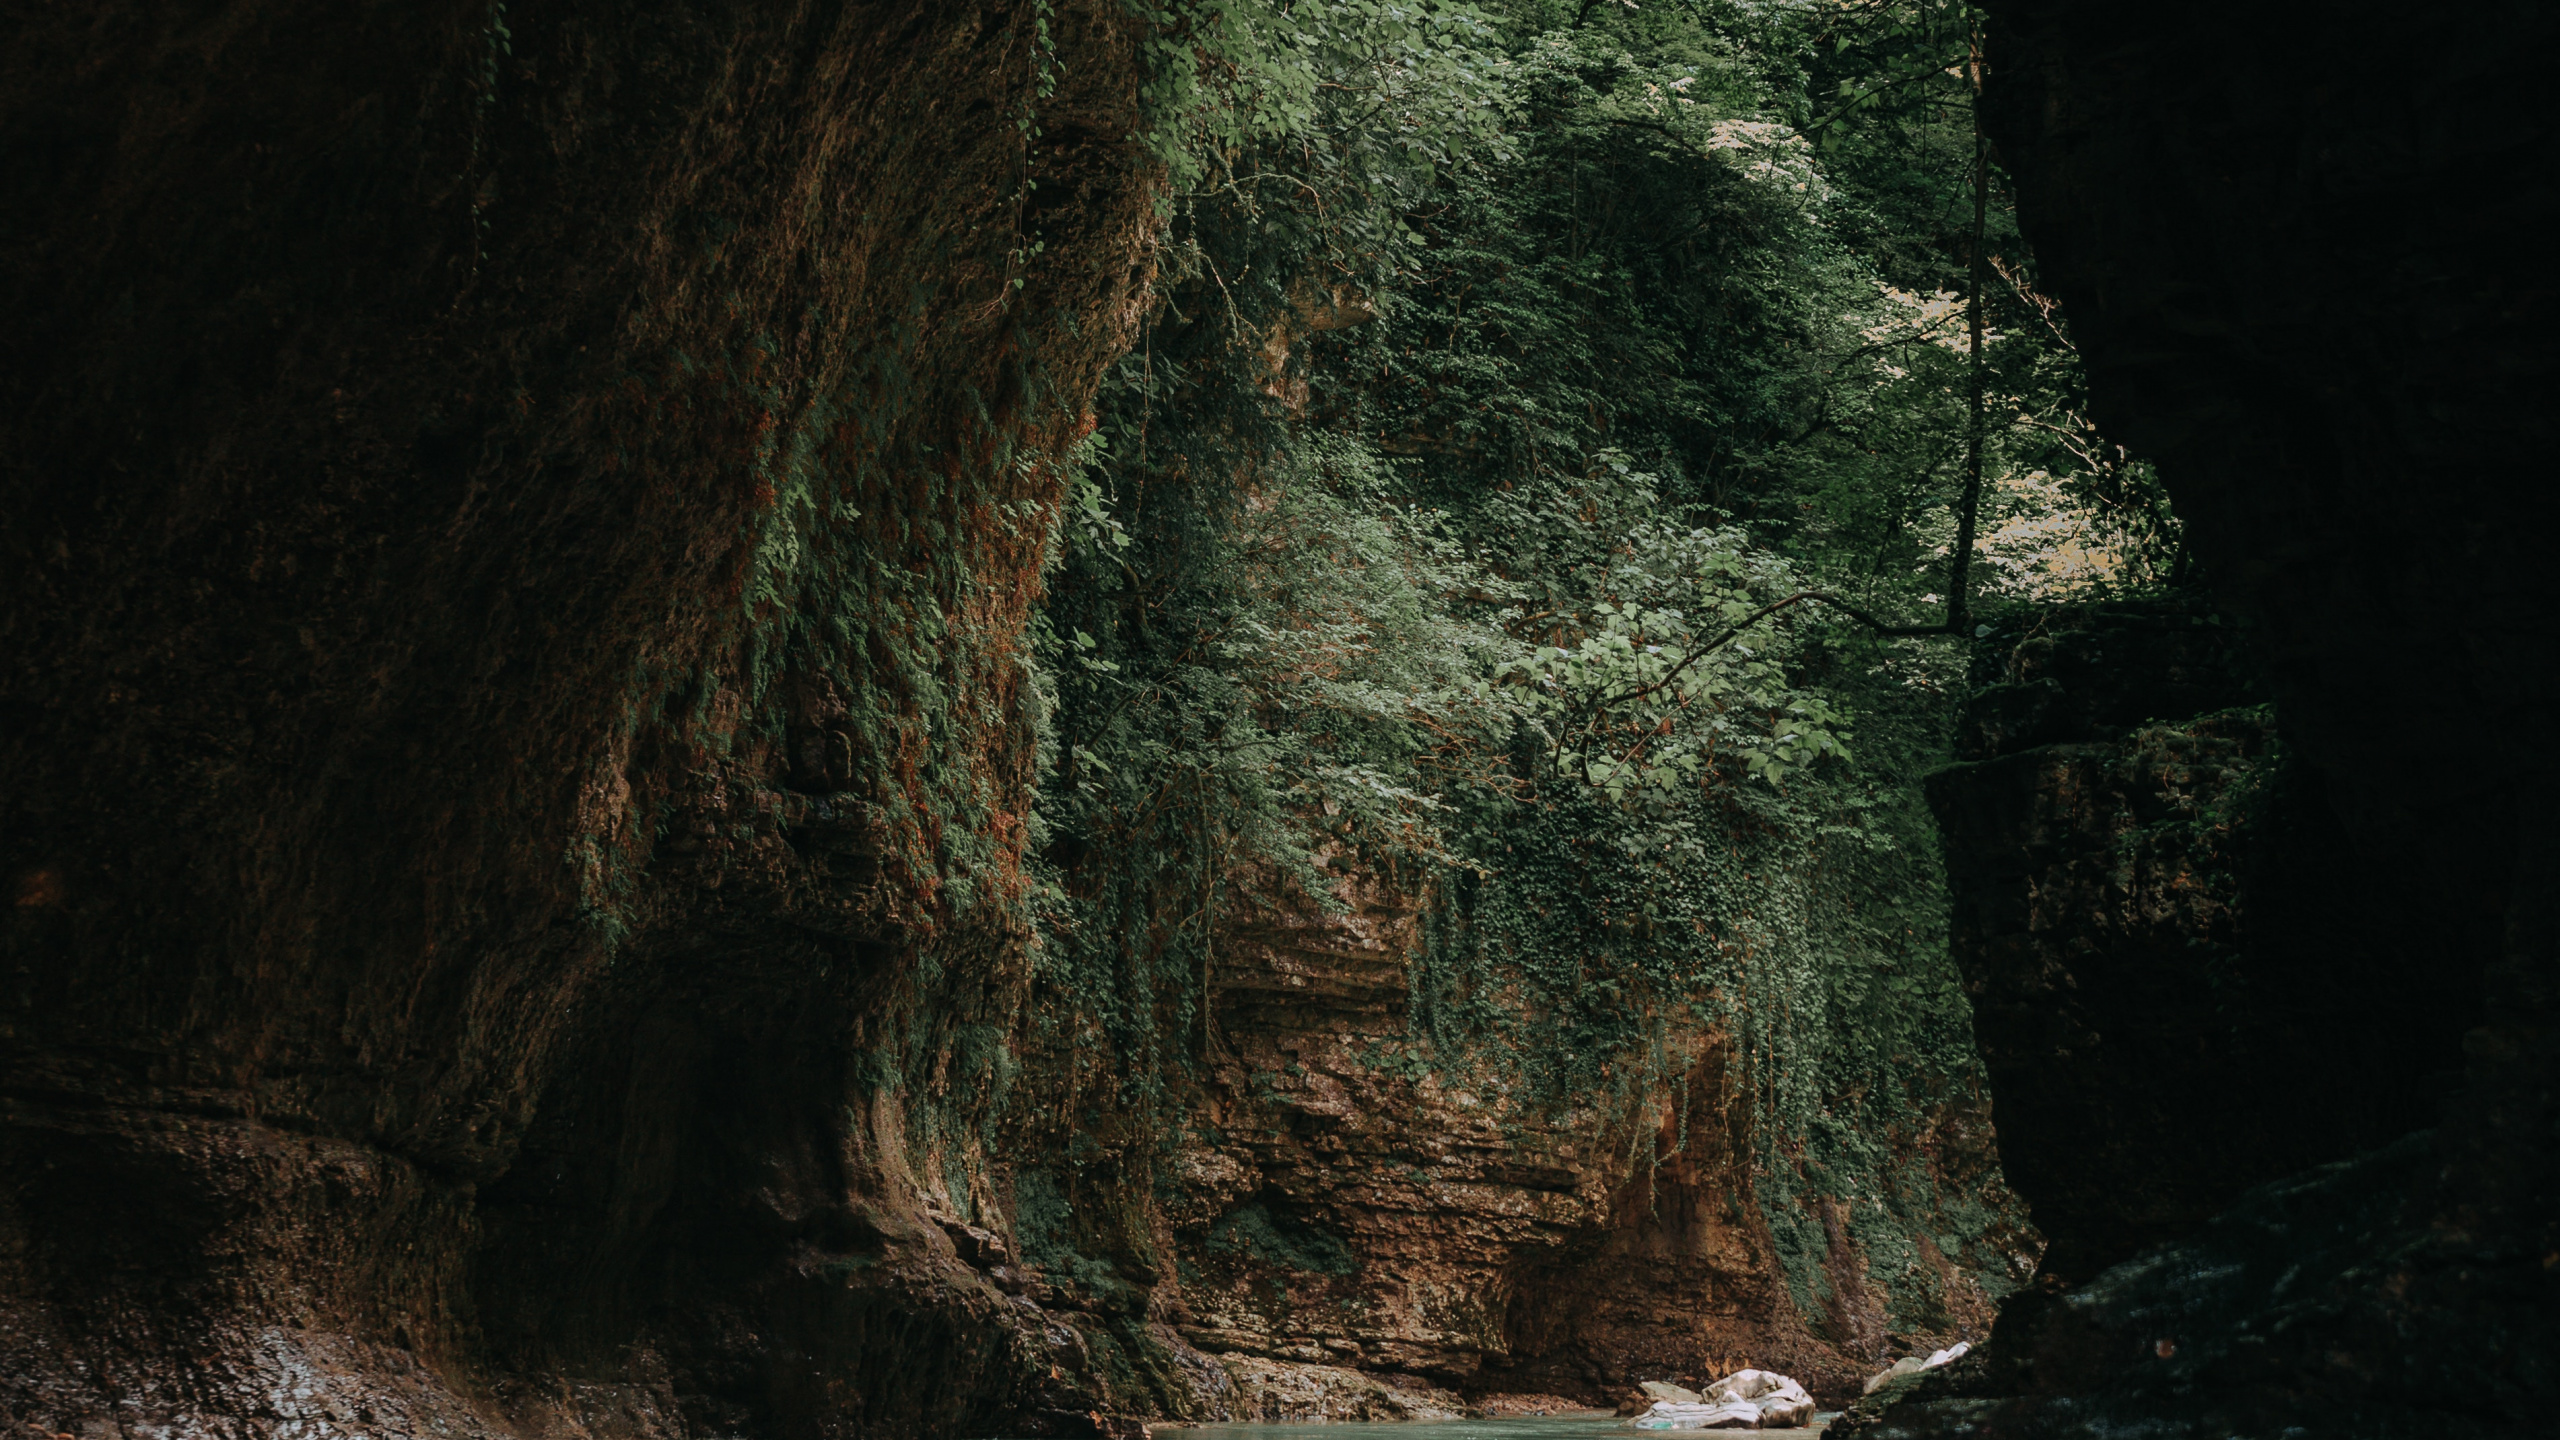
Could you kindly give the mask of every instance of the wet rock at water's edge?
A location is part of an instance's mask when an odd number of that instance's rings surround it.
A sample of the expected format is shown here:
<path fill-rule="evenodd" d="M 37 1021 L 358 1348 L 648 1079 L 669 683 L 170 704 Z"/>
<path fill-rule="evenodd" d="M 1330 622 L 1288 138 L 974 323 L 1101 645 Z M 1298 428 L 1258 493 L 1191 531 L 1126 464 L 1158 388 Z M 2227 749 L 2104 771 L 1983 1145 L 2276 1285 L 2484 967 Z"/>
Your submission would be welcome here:
<path fill-rule="evenodd" d="M 1489 1392 L 1470 1397 L 1464 1417 L 1469 1419 L 1538 1418 L 1605 1418 L 1611 1413 L 1604 1408 L 1596 1408 L 1569 1397 L 1553 1394 L 1529 1392 Z M 1622 1415 L 1636 1413 L 1631 1409 L 1618 1412 Z"/>
<path fill-rule="evenodd" d="M 1744 1369 L 1706 1386 L 1703 1396 L 1687 1400 L 1660 1398 L 1631 1424 L 1637 1430 L 1773 1429 L 1802 1427 L 1810 1423 L 1816 1408 L 1810 1394 L 1794 1379 L 1771 1371 Z M 1695 1394 L 1658 1382 L 1647 1382 L 1643 1388 L 1650 1394 L 1660 1389 Z"/>
<path fill-rule="evenodd" d="M 1904 1357 L 1866 1381 L 1862 1393 L 1871 1396 L 1880 1389 L 1907 1376 L 1916 1375 L 1949 1363 L 1971 1351 L 1970 1342 L 1960 1342 L 1955 1346 L 1936 1351 L 1925 1357 L 1916 1355 Z"/>
<path fill-rule="evenodd" d="M 1457 1419 L 1469 1408 L 1459 1396 L 1410 1375 L 1381 1376 L 1346 1367 L 1293 1362 L 1241 1355 L 1226 1355 L 1219 1361 L 1233 1385 L 1229 1418 L 1235 1422 L 1270 1424 L 1424 1422 Z"/>

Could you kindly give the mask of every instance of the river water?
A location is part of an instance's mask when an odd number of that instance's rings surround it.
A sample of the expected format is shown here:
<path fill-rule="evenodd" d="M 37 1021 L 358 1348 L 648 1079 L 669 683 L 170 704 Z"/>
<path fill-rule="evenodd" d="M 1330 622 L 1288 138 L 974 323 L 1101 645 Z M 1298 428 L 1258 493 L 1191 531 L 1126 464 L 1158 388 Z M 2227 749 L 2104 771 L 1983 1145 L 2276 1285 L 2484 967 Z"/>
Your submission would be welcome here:
<path fill-rule="evenodd" d="M 1153 1428 L 1158 1440 L 1612 1440 L 1616 1438 L 1655 1440 L 1666 1432 L 1640 1432 L 1625 1428 L 1626 1422 L 1616 1418 L 1542 1417 L 1507 1417 L 1497 1419 L 1394 1423 L 1291 1424 L 1217 1424 L 1185 1427 L 1157 1424 Z M 1811 1440 L 1836 1414 L 1824 1411 L 1811 1427 L 1755 1433 Z M 1740 1432 L 1691 1432 L 1698 1437 Z"/>

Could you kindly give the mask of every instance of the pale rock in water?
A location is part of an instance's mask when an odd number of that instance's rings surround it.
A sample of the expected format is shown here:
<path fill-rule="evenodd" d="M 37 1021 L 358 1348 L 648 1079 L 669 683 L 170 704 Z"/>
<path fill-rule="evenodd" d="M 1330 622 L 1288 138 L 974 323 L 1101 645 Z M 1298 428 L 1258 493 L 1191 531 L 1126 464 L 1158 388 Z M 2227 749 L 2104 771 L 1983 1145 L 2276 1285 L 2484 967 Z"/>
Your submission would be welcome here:
<path fill-rule="evenodd" d="M 1713 1383 L 1693 1402 L 1662 1398 L 1631 1424 L 1638 1430 L 1676 1430 L 1794 1428 L 1808 1424 L 1815 1410 L 1813 1399 L 1794 1379 L 1773 1372 L 1747 1368 Z M 1643 1388 L 1651 1394 L 1661 1382 L 1648 1382 Z"/>
<path fill-rule="evenodd" d="M 1927 1357 L 1908 1356 L 1896 1361 L 1891 1367 L 1869 1378 L 1864 1384 L 1863 1394 L 1872 1394 L 1880 1388 L 1902 1376 L 1915 1374 L 1944 1365 L 1960 1357 L 1970 1350 L 1970 1342 L 1960 1342 L 1954 1346 L 1934 1352 Z"/>
<path fill-rule="evenodd" d="M 1903 1376 L 1917 1374 L 1927 1367 L 1925 1360 L 1917 1356 L 1906 1356 L 1894 1362 L 1890 1367 L 1870 1377 L 1864 1384 L 1862 1393 L 1870 1395 L 1883 1386 Z"/>

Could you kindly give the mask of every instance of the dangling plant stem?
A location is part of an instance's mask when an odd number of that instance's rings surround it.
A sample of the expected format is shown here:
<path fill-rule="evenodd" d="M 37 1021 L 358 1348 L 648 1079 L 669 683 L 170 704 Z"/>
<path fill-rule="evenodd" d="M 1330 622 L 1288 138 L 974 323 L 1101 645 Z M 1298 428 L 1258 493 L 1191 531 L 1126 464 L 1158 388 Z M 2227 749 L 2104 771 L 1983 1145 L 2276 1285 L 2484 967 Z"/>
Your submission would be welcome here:
<path fill-rule="evenodd" d="M 1971 31 L 1967 70 L 1972 92 L 1973 161 L 1973 218 L 1969 258 L 1970 274 L 1967 304 L 1969 351 L 1969 404 L 1966 471 L 1950 568 L 1947 631 L 1961 635 L 1969 629 L 1970 569 L 1982 485 L 1986 427 L 1986 373 L 1984 293 L 1988 265 L 1985 252 L 1988 187 L 1987 143 L 1981 112 L 1983 72 L 1982 34 L 1978 23 Z"/>

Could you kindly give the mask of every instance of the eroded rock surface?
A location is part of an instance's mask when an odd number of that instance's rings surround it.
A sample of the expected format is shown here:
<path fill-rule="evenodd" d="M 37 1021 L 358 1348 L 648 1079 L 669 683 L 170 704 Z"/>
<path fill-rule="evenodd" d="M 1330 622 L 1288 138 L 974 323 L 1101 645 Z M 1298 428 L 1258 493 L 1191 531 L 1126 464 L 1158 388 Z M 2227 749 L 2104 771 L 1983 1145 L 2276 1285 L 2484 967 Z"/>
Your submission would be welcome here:
<path fill-rule="evenodd" d="M 1667 1398 L 1658 1401 L 1632 1422 L 1632 1429 L 1649 1432 L 1736 1429 L 1788 1429 L 1808 1426 L 1816 1410 L 1811 1396 L 1792 1377 L 1756 1369 L 1746 1369 L 1707 1384 L 1703 1393 L 1684 1400 Z"/>
<path fill-rule="evenodd" d="M 1915 1234 L 1932 1263 L 1909 1274 L 1874 1274 L 1835 1214 L 1808 1217 L 1831 1238 L 1818 1293 L 1797 1294 L 1753 1186 L 1747 1104 L 1726 1093 L 1724 1041 L 1707 1027 L 1680 1037 L 1682 1063 L 1625 1116 L 1600 1107 L 1544 1115 L 1497 1069 L 1434 1074 L 1397 1063 L 1406 1043 L 1407 950 L 1421 940 L 1416 901 L 1369 876 L 1344 878 L 1345 914 L 1265 901 L 1239 914 L 1218 945 L 1211 1075 L 1165 1211 L 1183 1337 L 1207 1353 L 1353 1366 L 1473 1390 L 1536 1390 L 1603 1404 L 1640 1379 L 1719 1376 L 1753 1364 L 1782 1367 L 1823 1391 L 1853 1394 L 1885 1332 L 1920 1322 L 1946 1341 L 1988 1325 L 1990 1297 L 2032 1264 L 2032 1235 L 2002 1216 L 2003 1199 L 1981 1116 L 1953 1113 L 1901 1140 L 1930 1189 L 1900 1196 L 1883 1223 Z M 1956 1225 L 1938 1207 L 1953 1199 L 1988 1206 L 1995 1225 L 1943 1253 L 1936 1238 Z M 1646 1131 L 1667 1159 L 1645 1163 Z"/>
<path fill-rule="evenodd" d="M 1989 1344 L 1842 1433 L 2093 1436 L 2542 1434 L 2560 1401 L 2560 1075 L 2560 851 L 2544 818 L 2560 795 L 2560 570 L 2545 558 L 2560 492 L 2525 477 L 2548 469 L 2559 302 L 2539 240 L 2560 216 L 2560 168 L 2526 74 L 2560 22 L 2546 7 L 2448 11 L 2413 29 L 2387 5 L 2094 4 L 1993 0 L 1991 124 L 2046 280 L 2073 319 L 2100 424 L 2159 465 L 2216 591 L 2244 624 L 2283 721 L 2367 873 L 2412 896 L 2419 942 L 2392 960 L 2382 1014 L 2411 1024 L 2314 1067 L 2377 1066 L 2420 1095 L 2439 1016 L 2459 1026 L 2463 1076 L 2436 1129 L 2266 1186 L 2141 1257 L 2010 1304 Z M 2150 1127 L 2174 1184 L 2135 1197 L 2180 1211 L 2204 1196 L 2190 1159 L 2236 1133 L 2211 1114 L 2190 1130 L 2149 1124 L 2145 1088 L 2112 1086 L 2074 1102 L 2102 1146 Z M 2026 1047 L 2056 1065 L 2179 1032 L 2167 1009 L 2071 999 L 2096 1047 Z M 2067 1136 L 2003 1118 L 2004 1156 L 2032 1202 Z M 2330 978 L 2314 967 L 2263 1000 L 2281 1025 L 2320 1014 Z M 2083 929 L 2101 958 L 2121 931 L 2104 912 Z M 2054 763 L 2050 786 L 2105 766 Z M 2089 955 L 2050 947 L 2075 976 Z M 2466 1376 L 2451 1392 L 2412 1379 Z"/>
<path fill-rule="evenodd" d="M 13 903 L 0 924 L 0 1417 L 54 1434 L 862 1434 L 991 1428 L 1048 1404 L 1050 1334 L 956 1249 L 932 1211 L 976 1161 L 933 1117 L 972 1104 L 944 1058 L 1019 1000 L 1019 849 L 1033 734 L 1016 641 L 1038 589 L 1038 541 L 983 517 L 1046 512 L 1100 366 L 1124 346 L 1145 281 L 1156 172 L 1134 148 L 1138 39 L 1113 4 L 1058 7 L 1059 89 L 1036 156 L 1013 123 L 1039 81 L 1025 15 L 917 4 L 332 6 L 247 1 L 185 8 L 106 5 L 16 15 L 0 57 L 0 301 L 11 331 L 0 371 L 0 864 Z"/>
<path fill-rule="evenodd" d="M 2411 883 L 2356 847 L 2333 814 L 2330 784 L 2286 744 L 2235 626 L 2191 605 L 2166 602 L 2049 610 L 2007 621 L 1981 642 L 1956 765 L 1927 782 L 1949 858 L 1953 949 L 1970 993 L 2011 1177 L 2048 1239 L 2042 1273 L 2071 1282 L 2191 1229 L 2256 1183 L 2387 1143 L 2432 1121 L 2459 1068 L 2458 1036 L 2471 1021 L 2458 1006 L 2407 1004 L 2412 964 L 2448 989 L 2477 984 L 2478 965 L 2425 926 Z"/>

